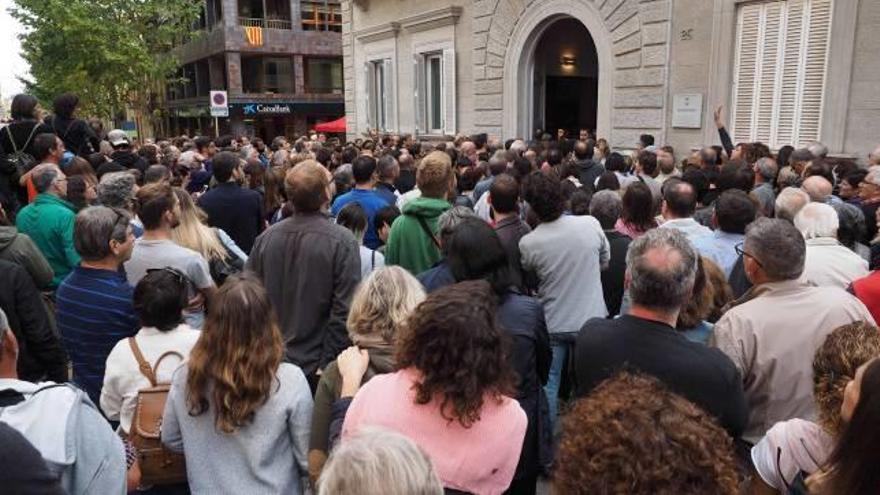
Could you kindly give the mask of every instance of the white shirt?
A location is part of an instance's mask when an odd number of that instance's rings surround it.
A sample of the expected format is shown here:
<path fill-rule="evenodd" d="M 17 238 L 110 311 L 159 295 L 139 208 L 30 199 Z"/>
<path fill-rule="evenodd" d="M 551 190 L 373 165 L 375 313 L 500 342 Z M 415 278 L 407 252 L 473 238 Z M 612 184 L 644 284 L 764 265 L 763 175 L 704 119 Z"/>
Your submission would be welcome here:
<path fill-rule="evenodd" d="M 123 339 L 116 344 L 108 356 L 100 401 L 101 408 L 109 420 L 118 420 L 122 429 L 127 433 L 130 427 L 139 390 L 150 387 L 149 381 L 141 372 L 138 364 L 127 339 Z M 146 361 L 153 367 L 161 355 L 169 351 L 175 351 L 181 354 L 186 360 L 200 335 L 199 331 L 194 330 L 185 324 L 183 324 L 168 332 L 162 332 L 155 328 L 147 327 L 141 329 L 134 337 Z M 164 358 L 157 372 L 157 381 L 161 383 L 170 383 L 173 372 L 184 362 L 174 355 Z"/>
<path fill-rule="evenodd" d="M 835 238 L 817 238 L 806 240 L 806 256 L 802 280 L 816 286 L 847 288 L 850 283 L 869 274 L 868 262 L 859 255 L 842 245 Z"/>
<path fill-rule="evenodd" d="M 362 245 L 359 246 L 359 250 L 361 265 L 361 280 L 365 280 L 369 276 L 371 272 L 379 269 L 385 266 L 384 255 L 376 250 L 369 249 L 368 247 Z"/>

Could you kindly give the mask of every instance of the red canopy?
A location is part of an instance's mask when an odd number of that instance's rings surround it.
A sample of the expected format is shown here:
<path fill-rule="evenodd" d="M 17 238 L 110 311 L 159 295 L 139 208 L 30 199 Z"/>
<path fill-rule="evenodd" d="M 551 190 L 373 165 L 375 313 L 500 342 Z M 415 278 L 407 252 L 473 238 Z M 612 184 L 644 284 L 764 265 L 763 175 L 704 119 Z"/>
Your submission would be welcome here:
<path fill-rule="evenodd" d="M 331 133 L 346 133 L 346 118 L 344 116 L 336 120 L 329 122 L 318 124 L 314 127 L 316 132 Z"/>

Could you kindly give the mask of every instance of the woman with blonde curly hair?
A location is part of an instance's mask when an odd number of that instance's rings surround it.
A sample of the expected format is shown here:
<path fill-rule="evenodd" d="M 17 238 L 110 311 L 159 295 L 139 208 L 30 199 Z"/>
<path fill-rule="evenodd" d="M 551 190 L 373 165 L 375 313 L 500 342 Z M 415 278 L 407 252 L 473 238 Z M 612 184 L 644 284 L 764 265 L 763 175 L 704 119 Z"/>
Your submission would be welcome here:
<path fill-rule="evenodd" d="M 857 322 L 839 327 L 830 334 L 814 356 L 813 367 L 814 398 L 816 402 L 819 416 L 816 422 L 796 418 L 775 424 L 750 452 L 755 471 L 752 482 L 752 494 L 758 495 L 780 493 L 787 493 L 798 473 L 812 474 L 819 471 L 831 454 L 836 442 L 844 428 L 844 422 L 841 417 L 841 408 L 847 383 L 854 379 L 860 366 L 880 355 L 880 331 L 872 325 L 862 322 Z"/>
<path fill-rule="evenodd" d="M 578 401 L 563 420 L 563 429 L 552 482 L 555 493 L 570 495 L 604 494 L 659 495 L 700 494 L 734 495 L 738 493 L 738 480 L 732 440 L 713 418 L 696 405 L 670 391 L 656 379 L 643 375 L 623 372 L 603 382 L 586 397 Z"/>
<path fill-rule="evenodd" d="M 284 361 L 284 345 L 267 293 L 260 282 L 250 276 L 233 276 L 218 291 L 209 308 L 209 313 L 202 332 L 185 365 L 175 372 L 165 408 L 161 430 L 162 441 L 169 449 L 185 454 L 190 490 L 195 494 L 238 493 L 301 493 L 304 488 L 301 481 L 307 472 L 307 446 L 313 406 L 310 387 L 300 368 Z"/>
<path fill-rule="evenodd" d="M 397 266 L 379 268 L 369 275 L 358 288 L 353 298 L 347 322 L 348 335 L 356 347 L 369 353 L 369 365 L 363 378 L 364 382 L 377 375 L 391 372 L 395 370 L 394 347 L 399 333 L 415 307 L 426 298 L 421 284 L 407 271 Z M 341 397 L 342 380 L 335 360 L 324 369 L 317 387 L 309 448 L 309 472 L 312 479 L 317 481 L 330 449 L 330 436 L 331 410 L 335 401 Z"/>

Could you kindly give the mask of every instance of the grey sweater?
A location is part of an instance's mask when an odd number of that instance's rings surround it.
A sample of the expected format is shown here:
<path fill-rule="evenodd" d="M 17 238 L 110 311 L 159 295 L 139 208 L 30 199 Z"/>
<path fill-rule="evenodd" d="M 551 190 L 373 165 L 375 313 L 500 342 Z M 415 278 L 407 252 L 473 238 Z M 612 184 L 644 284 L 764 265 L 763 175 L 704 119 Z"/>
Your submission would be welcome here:
<path fill-rule="evenodd" d="M 170 449 L 184 453 L 187 465 L 187 475 L 192 494 L 298 494 L 303 492 L 307 481 L 307 453 L 313 405 L 309 386 L 301 370 L 293 364 L 282 363 L 276 373 L 277 383 L 268 400 L 256 413 L 253 422 L 232 434 L 221 433 L 215 427 L 215 410 L 212 403 L 203 414 L 196 416 L 189 415 L 186 399 L 187 367 L 182 365 L 175 373 L 164 413 L 161 435 L 163 443 Z"/>

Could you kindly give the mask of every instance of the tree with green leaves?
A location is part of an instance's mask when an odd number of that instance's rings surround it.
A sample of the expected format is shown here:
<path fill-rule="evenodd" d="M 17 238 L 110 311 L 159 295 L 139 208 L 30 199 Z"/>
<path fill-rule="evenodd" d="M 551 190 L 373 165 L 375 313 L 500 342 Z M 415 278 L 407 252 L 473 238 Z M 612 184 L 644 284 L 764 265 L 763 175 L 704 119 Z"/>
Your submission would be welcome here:
<path fill-rule="evenodd" d="M 10 12 L 26 29 L 21 37 L 23 58 L 30 64 L 31 79 L 23 81 L 29 92 L 46 104 L 63 92 L 74 92 L 80 96 L 81 113 L 111 119 L 125 108 L 130 108 L 140 115 L 150 118 L 158 113 L 156 98 L 177 71 L 178 63 L 171 50 L 194 35 L 192 27 L 199 18 L 203 2 L 196 0 L 15 0 Z"/>

